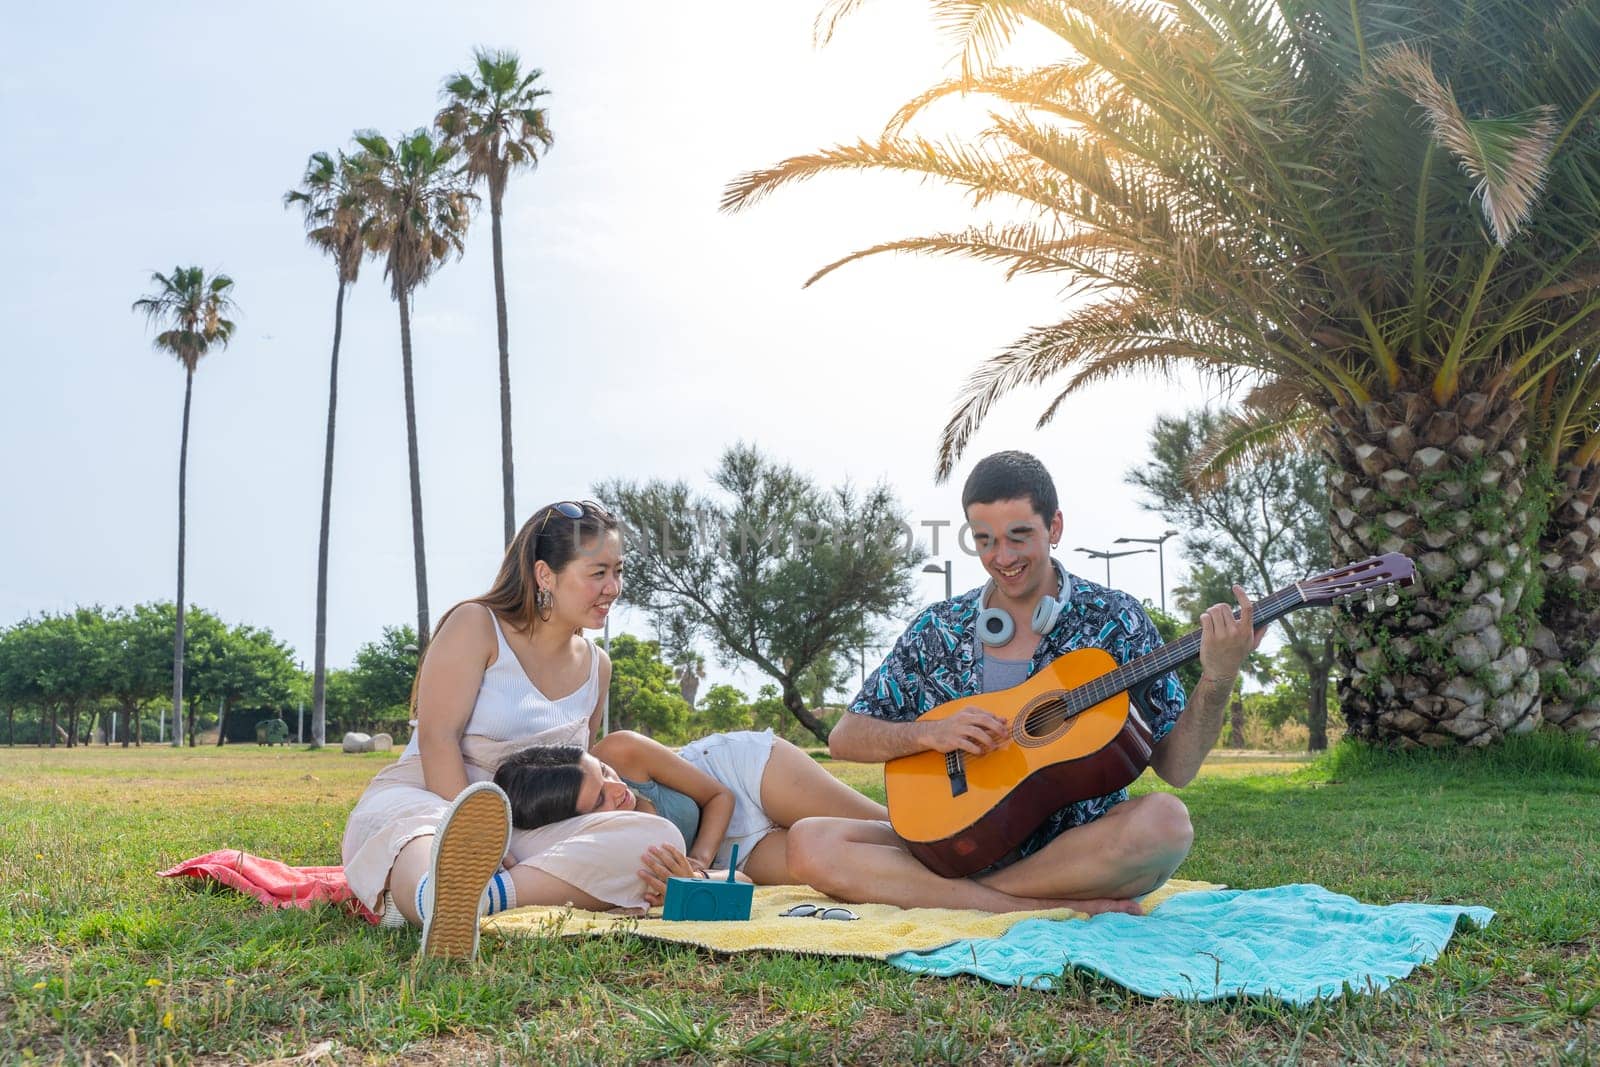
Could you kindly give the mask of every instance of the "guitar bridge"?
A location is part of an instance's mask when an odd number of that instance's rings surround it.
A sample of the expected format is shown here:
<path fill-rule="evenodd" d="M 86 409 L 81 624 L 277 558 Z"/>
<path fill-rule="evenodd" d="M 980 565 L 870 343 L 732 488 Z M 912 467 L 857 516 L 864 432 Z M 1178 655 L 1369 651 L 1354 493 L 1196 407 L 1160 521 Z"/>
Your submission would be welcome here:
<path fill-rule="evenodd" d="M 959 751 L 946 754 L 946 761 L 947 775 L 950 781 L 952 798 L 967 793 L 968 787 L 964 766 L 964 754 Z"/>

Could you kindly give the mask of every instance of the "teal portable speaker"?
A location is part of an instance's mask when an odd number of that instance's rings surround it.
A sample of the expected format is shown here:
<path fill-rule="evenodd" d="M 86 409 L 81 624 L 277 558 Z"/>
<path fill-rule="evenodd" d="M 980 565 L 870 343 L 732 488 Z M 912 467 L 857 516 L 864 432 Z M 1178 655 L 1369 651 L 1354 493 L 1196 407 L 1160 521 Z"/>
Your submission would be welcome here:
<path fill-rule="evenodd" d="M 727 881 L 677 877 L 669 877 L 663 904 L 663 919 L 673 921 L 747 921 L 750 917 L 754 886 L 750 883 L 735 881 L 733 868 L 737 860 L 737 845 L 730 861 L 729 877 Z"/>

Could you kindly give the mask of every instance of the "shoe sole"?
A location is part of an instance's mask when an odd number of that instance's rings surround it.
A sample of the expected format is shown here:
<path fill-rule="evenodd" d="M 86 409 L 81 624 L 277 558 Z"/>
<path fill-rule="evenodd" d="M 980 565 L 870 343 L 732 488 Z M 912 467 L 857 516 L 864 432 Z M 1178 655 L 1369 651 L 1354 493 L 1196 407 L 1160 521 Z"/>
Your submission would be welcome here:
<path fill-rule="evenodd" d="M 470 959 L 476 956 L 479 934 L 479 906 L 486 885 L 501 865 L 509 839 L 510 816 L 509 803 L 502 792 L 489 783 L 477 783 L 459 796 L 436 832 L 430 875 L 434 900 L 423 932 L 421 950 L 424 957 Z"/>

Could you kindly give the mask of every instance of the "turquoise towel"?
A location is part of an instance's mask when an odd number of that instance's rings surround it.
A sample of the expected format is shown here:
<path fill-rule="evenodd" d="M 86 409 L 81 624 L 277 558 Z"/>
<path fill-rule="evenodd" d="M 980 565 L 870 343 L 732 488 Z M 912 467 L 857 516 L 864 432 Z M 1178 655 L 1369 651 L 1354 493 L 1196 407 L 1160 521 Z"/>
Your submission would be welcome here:
<path fill-rule="evenodd" d="M 1202 1001 L 1237 996 L 1264 996 L 1299 1005 L 1338 995 L 1347 987 L 1358 992 L 1379 991 L 1440 954 L 1463 918 L 1484 927 L 1495 915 L 1489 908 L 1403 903 L 1376 907 L 1307 883 L 1250 891 L 1226 890 L 1189 892 L 1171 898 L 1145 916 L 1102 914 L 1087 920 L 1026 920 L 998 938 L 958 941 L 931 952 L 899 953 L 888 962 L 907 971 L 943 976 L 973 974 L 1001 984 L 1047 989 L 1068 965 L 1088 969 L 1142 995 Z"/>

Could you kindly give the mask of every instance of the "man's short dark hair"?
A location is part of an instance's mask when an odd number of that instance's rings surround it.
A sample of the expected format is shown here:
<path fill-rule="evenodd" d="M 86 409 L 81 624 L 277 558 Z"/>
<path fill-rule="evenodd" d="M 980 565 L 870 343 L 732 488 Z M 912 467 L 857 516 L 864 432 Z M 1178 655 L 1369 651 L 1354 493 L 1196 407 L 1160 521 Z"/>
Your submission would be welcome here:
<path fill-rule="evenodd" d="M 1052 478 L 1041 462 L 1029 453 L 1012 450 L 992 454 L 979 461 L 968 476 L 962 492 L 962 507 L 964 512 L 973 504 L 986 504 L 1004 500 L 1027 498 L 1036 512 L 1048 524 L 1058 509 L 1058 497 Z"/>

